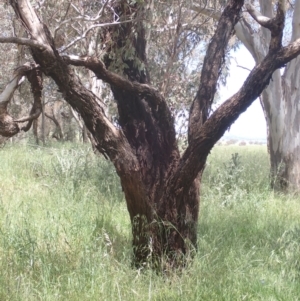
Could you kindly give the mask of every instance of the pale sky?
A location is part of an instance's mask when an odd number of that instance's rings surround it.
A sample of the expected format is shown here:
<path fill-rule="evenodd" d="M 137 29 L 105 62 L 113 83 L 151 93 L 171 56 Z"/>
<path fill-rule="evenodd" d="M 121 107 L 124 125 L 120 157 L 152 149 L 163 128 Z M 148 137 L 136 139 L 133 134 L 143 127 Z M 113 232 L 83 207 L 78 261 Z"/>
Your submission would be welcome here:
<path fill-rule="evenodd" d="M 266 127 L 266 123 L 265 118 L 258 98 L 247 110 L 247 111 L 240 115 L 239 119 L 231 126 L 230 130 L 225 133 L 224 138 L 228 138 L 233 137 L 244 139 L 266 139 L 267 132 Z M 232 53 L 232 57 L 236 57 L 231 62 L 229 74 L 226 87 L 222 86 L 219 91 L 221 99 L 221 101 L 224 101 L 238 91 L 244 82 L 249 73 L 249 71 L 239 67 L 237 65 L 252 69 L 255 63 L 251 55 L 248 51 L 244 46 L 240 46 L 240 49 L 237 51 Z"/>

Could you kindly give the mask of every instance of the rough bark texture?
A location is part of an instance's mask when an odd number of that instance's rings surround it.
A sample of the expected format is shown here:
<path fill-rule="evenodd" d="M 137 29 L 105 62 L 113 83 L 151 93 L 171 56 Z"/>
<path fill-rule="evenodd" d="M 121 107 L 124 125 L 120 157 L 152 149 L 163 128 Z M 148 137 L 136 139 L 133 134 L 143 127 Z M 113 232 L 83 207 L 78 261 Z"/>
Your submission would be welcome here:
<path fill-rule="evenodd" d="M 122 57 L 128 67 L 121 76 L 107 69 L 111 63 L 109 60 L 104 63 L 95 57 L 60 56 L 56 50 L 51 36 L 45 25 L 40 22 L 28 0 L 11 1 L 11 4 L 35 43 L 27 43 L 31 48 L 34 60 L 45 74 L 53 78 L 66 100 L 81 116 L 86 126 L 93 137 L 97 149 L 112 161 L 120 178 L 132 224 L 134 262 L 138 267 L 148 262 L 161 266 L 165 254 L 170 267 L 184 264 L 184 256 L 190 253 L 197 247 L 197 225 L 199 209 L 199 185 L 207 156 L 214 145 L 227 129 L 238 117 L 260 94 L 269 83 L 273 72 L 284 65 L 300 53 L 300 40 L 284 48 L 281 47 L 281 32 L 276 35 L 273 29 L 270 51 L 251 73 L 242 88 L 209 117 L 208 113 L 215 91 L 225 49 L 244 2 L 239 0 L 229 0 L 224 12 L 220 17 L 220 25 L 209 46 L 204 65 L 199 90 L 192 106 L 189 130 L 189 144 L 184 154 L 180 155 L 177 144 L 173 118 L 166 101 L 162 95 L 150 85 L 150 79 L 146 69 L 137 68 L 133 59 Z M 94 72 L 97 77 L 110 85 L 117 103 L 119 115 L 119 127 L 115 126 L 106 115 L 104 106 L 95 94 L 85 88 L 70 66 L 83 66 Z M 122 48 L 124 41 L 130 42 L 139 61 L 146 63 L 146 42 L 143 27 L 138 20 L 119 27 L 114 36 L 114 48 Z M 143 7 L 138 4 L 130 5 L 125 1 L 120 1 L 115 8 L 120 16 L 126 18 L 129 9 L 136 10 L 143 16 Z M 283 14 L 279 11 L 276 21 L 281 29 L 284 19 Z"/>
<path fill-rule="evenodd" d="M 275 190 L 300 192 L 300 156 L 299 149 L 300 145 L 299 134 L 300 109 L 298 103 L 300 98 L 299 81 L 299 74 L 300 60 L 297 58 L 287 64 L 284 74 L 282 76 L 279 69 L 272 74 L 272 79 L 262 94 L 262 105 L 266 119 L 268 132 L 268 147 L 270 156 L 271 170 L 271 183 Z M 241 19 L 235 26 L 235 31 L 237 36 L 252 55 L 257 64 L 263 61 L 268 52 L 269 45 L 271 38 L 271 33 L 268 28 L 272 23 L 274 16 L 274 10 L 273 1 L 269 0 L 260 0 L 260 12 L 258 12 L 251 6 L 246 6 L 249 12 L 257 22 L 262 23 L 262 28 L 258 32 L 252 29 L 245 19 Z M 294 10 L 292 24 L 292 28 L 291 43 L 300 38 L 300 0 L 295 0 L 293 6 Z M 194 5 L 194 10 L 216 19 L 220 19 L 220 13 Z"/>

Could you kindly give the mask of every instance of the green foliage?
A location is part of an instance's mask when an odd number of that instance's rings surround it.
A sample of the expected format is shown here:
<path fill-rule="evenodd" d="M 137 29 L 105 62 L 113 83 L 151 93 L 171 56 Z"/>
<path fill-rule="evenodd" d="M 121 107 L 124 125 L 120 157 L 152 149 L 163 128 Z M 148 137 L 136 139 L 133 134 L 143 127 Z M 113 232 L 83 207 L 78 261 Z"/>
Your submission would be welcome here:
<path fill-rule="evenodd" d="M 172 272 L 163 278 L 150 270 L 135 270 L 130 267 L 131 251 L 131 226 L 118 179 L 110 164 L 92 153 L 90 149 L 77 145 L 65 144 L 62 149 L 59 145 L 43 148 L 26 146 L 12 147 L 8 144 L 0 152 L 0 300 L 165 300 L 300 300 L 300 267 L 299 263 L 300 245 L 300 203 L 298 197 L 274 195 L 268 188 L 268 157 L 265 147 L 257 146 L 244 147 L 224 146 L 215 148 L 210 157 L 203 178 L 199 231 L 198 252 L 189 267 L 178 273 Z"/>

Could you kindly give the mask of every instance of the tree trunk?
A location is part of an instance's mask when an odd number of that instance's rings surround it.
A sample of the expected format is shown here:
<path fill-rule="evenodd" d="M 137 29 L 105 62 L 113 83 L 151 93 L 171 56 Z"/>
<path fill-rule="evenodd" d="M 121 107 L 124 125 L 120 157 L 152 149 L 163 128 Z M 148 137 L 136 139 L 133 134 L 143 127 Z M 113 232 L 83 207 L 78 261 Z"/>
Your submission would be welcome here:
<path fill-rule="evenodd" d="M 46 139 L 45 134 L 46 136 L 45 129 L 46 125 L 45 124 L 45 102 L 44 97 L 43 95 L 42 102 L 42 117 L 41 132 L 43 146 L 45 146 L 46 143 Z"/>
<path fill-rule="evenodd" d="M 300 192 L 300 108 L 299 104 L 300 96 L 300 73 L 299 75 L 300 61 L 298 57 L 286 66 L 284 73 L 281 78 L 278 70 L 276 74 L 276 80 L 269 91 L 272 95 L 264 100 L 264 106 L 267 118 L 268 128 L 269 128 L 268 143 L 270 155 L 272 184 L 274 189 L 284 191 Z M 300 37 L 300 28 L 299 24 L 300 12 L 300 1 L 296 0 L 294 4 L 294 13 L 292 25 L 292 35 L 291 40 L 294 41 Z"/>
<path fill-rule="evenodd" d="M 271 184 L 274 189 L 284 191 L 300 191 L 300 155 L 299 150 L 300 142 L 299 138 L 300 115 L 300 108 L 298 104 L 300 97 L 299 84 L 300 80 L 298 71 L 300 66 L 299 57 L 293 61 L 289 62 L 283 75 L 278 70 L 273 73 L 271 81 L 262 94 L 262 100 L 261 102 L 266 120 L 268 132 L 268 148 L 270 156 L 270 174 Z M 268 51 L 268 47 L 271 37 L 270 31 L 262 27 L 259 32 L 252 29 L 246 19 L 241 19 L 239 23 L 235 26 L 236 35 L 252 55 L 257 64 L 263 61 Z M 300 28 L 299 24 L 300 8 L 300 0 L 294 1 L 294 12 L 292 24 L 292 42 L 300 37 Z M 273 5 L 273 1 L 269 0 L 260 0 L 260 10 L 263 15 L 270 18 L 274 17 Z M 220 14 L 216 12 L 196 5 L 192 7 L 196 11 L 216 19 L 220 19 Z"/>
<path fill-rule="evenodd" d="M 260 64 L 255 67 L 240 90 L 210 115 L 210 111 L 227 46 L 243 5 L 243 0 L 230 0 L 221 16 L 217 30 L 209 45 L 203 65 L 198 93 L 193 102 L 190 113 L 188 146 L 181 156 L 177 145 L 174 119 L 165 98 L 150 85 L 150 77 L 145 66 L 147 65 L 145 31 L 142 24 L 146 7 L 137 3 L 131 6 L 125 1 L 119 1 L 114 8 L 121 21 L 130 20 L 117 27 L 109 28 L 112 53 L 120 53 L 125 43 L 134 57 L 122 54 L 120 58 L 127 67 L 123 71 L 123 76 L 108 70 L 103 62 L 95 56 L 61 56 L 57 51 L 48 29 L 38 18 L 28 0 L 11 0 L 12 6 L 31 36 L 29 41 L 17 40 L 21 43 L 26 43 L 31 47 L 33 58 L 45 74 L 53 78 L 62 94 L 73 110 L 79 113 L 92 136 L 98 151 L 111 160 L 121 181 L 132 225 L 134 263 L 138 268 L 148 263 L 160 269 L 185 265 L 187 256 L 197 248 L 197 227 L 199 208 L 199 188 L 202 174 L 208 154 L 227 129 L 250 105 L 262 92 L 271 79 L 272 73 L 300 54 L 300 40 L 285 47 L 281 46 L 284 17 L 282 2 L 278 4 L 276 17 L 268 23 L 272 34 L 270 50 Z M 82 66 L 94 72 L 97 77 L 110 85 L 118 108 L 119 118 L 118 125 L 113 124 L 106 114 L 105 106 L 97 96 L 85 87 L 70 66 Z M 136 13 L 137 20 L 131 20 L 131 11 Z M 110 58 L 106 58 L 106 66 L 111 64 Z"/>
<path fill-rule="evenodd" d="M 37 145 L 39 144 L 38 129 L 38 119 L 34 119 L 36 120 L 33 120 L 33 126 L 32 130 L 33 128 L 33 133 L 35 140 L 35 141 Z"/>
<path fill-rule="evenodd" d="M 273 75 L 271 82 L 262 95 L 262 104 L 266 119 L 268 131 L 268 148 L 270 156 L 270 172 L 271 184 L 274 190 L 300 192 L 300 142 L 299 138 L 300 116 L 300 108 L 298 104 L 300 98 L 299 83 L 300 80 L 299 75 L 300 60 L 298 58 L 287 64 L 283 76 L 278 69 Z M 294 11 L 291 42 L 300 37 L 299 19 L 300 13 L 300 1 L 296 0 L 294 4 Z M 263 49 L 267 47 L 267 43 L 270 38 L 270 33 L 264 30 L 261 40 L 260 38 L 261 45 L 252 45 L 261 51 L 256 50 L 253 54 L 256 61 L 261 61 L 262 59 L 259 54 Z M 269 17 L 273 17 L 273 9 L 271 1 L 260 1 L 261 9 L 262 13 Z"/>
<path fill-rule="evenodd" d="M 86 126 L 83 126 L 82 131 L 82 142 L 85 143 L 89 143 L 88 132 Z"/>
<path fill-rule="evenodd" d="M 299 74 L 300 61 L 298 58 L 286 67 L 286 71 L 280 79 L 279 75 L 274 82 L 274 86 L 270 91 L 273 95 L 268 94 L 264 96 L 265 103 L 270 103 L 268 107 L 264 106 L 269 127 L 268 143 L 271 165 L 271 172 L 272 186 L 277 190 L 300 191 L 300 135 L 299 131 L 300 123 L 300 109 L 299 105 L 300 95 L 299 85 L 300 81 Z"/>

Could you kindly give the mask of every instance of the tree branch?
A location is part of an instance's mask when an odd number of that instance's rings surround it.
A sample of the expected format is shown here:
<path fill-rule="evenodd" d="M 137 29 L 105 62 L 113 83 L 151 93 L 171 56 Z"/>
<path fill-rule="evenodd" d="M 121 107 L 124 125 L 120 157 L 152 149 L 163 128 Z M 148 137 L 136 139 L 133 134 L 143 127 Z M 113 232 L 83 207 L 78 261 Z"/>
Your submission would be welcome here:
<path fill-rule="evenodd" d="M 82 15 L 65 20 L 62 22 L 55 28 L 54 35 L 55 36 L 57 31 L 64 25 L 69 24 L 67 23 L 72 23 L 76 21 L 96 22 L 99 21 L 103 14 L 105 8 L 110 0 L 106 0 L 106 1 L 101 8 L 95 18 L 89 16 L 83 15 Z M 80 11 L 76 8 L 74 4 L 72 2 L 71 6 L 80 14 Z"/>
<path fill-rule="evenodd" d="M 52 137 L 56 138 L 57 140 L 61 140 L 63 138 L 63 134 L 61 126 L 56 118 L 52 108 L 52 116 L 51 116 L 46 113 L 45 114 L 46 117 L 53 121 L 56 127 L 56 131 L 53 133 Z M 59 137 L 56 136 L 56 132 L 58 132 Z"/>
<path fill-rule="evenodd" d="M 41 114 L 41 110 L 38 110 L 38 111 L 34 113 L 29 115 L 30 116 L 20 118 L 18 119 L 13 120 L 18 123 L 22 123 L 28 121 L 34 121 L 32 120 L 37 119 L 40 115 Z"/>
<path fill-rule="evenodd" d="M 246 5 L 245 5 L 248 12 L 256 22 L 260 24 L 262 26 L 270 29 L 272 26 L 272 19 L 268 17 L 264 16 L 257 10 L 255 8 L 251 3 L 246 3 Z"/>
<path fill-rule="evenodd" d="M 17 123 L 13 119 L 9 114 L 7 110 L 7 107 L 15 91 L 18 87 L 22 81 L 23 76 L 33 67 L 28 63 L 25 64 L 15 69 L 12 80 L 8 83 L 3 91 L 0 95 L 0 135 L 7 137 L 11 137 L 17 134 L 20 130 Z"/>
<path fill-rule="evenodd" d="M 30 112 L 30 116 L 16 120 L 14 121 L 19 123 L 28 121 L 27 125 L 20 129 L 26 132 L 31 128 L 33 121 L 39 117 L 42 111 L 42 99 L 43 79 L 41 69 L 36 66 L 35 64 L 31 64 L 32 70 L 28 72 L 27 73 L 27 78 L 31 85 L 31 90 L 33 94 L 34 98 L 34 102 L 32 108 Z"/>
<path fill-rule="evenodd" d="M 75 66 L 83 66 L 94 72 L 98 79 L 102 80 L 109 84 L 125 91 L 134 93 L 145 99 L 148 104 L 152 109 L 152 113 L 156 119 L 160 121 L 162 124 L 168 128 L 173 128 L 173 118 L 165 100 L 163 96 L 159 92 L 159 91 L 150 86 L 146 84 L 142 84 L 137 82 L 130 81 L 119 75 L 106 69 L 104 63 L 100 60 L 94 57 L 82 56 L 67 55 L 63 55 L 64 61 Z"/>
<path fill-rule="evenodd" d="M 46 50 L 46 49 L 45 45 L 34 40 L 29 39 L 25 38 L 9 37 L 0 37 L 0 43 L 12 43 L 21 45 L 25 45 L 30 47 L 35 48 L 41 51 Z"/>
<path fill-rule="evenodd" d="M 113 26 L 122 24 L 126 23 L 130 23 L 134 21 L 135 20 L 125 20 L 127 21 L 117 22 L 108 23 L 96 24 L 91 26 L 79 37 L 78 37 L 72 41 L 66 46 L 59 50 L 61 53 L 64 52 L 78 42 L 86 38 L 87 34 L 92 30 L 96 28 L 103 27 Z"/>
<path fill-rule="evenodd" d="M 221 12 L 214 9 L 206 8 L 207 7 L 202 7 L 198 5 L 193 5 L 191 6 L 191 10 L 192 10 L 206 16 L 214 19 L 215 20 L 219 20 L 221 16 Z"/>
<path fill-rule="evenodd" d="M 192 182 L 203 168 L 207 157 L 210 151 L 217 141 L 221 138 L 232 123 L 236 121 L 240 114 L 244 112 L 250 105 L 262 92 L 269 83 L 272 77 L 274 71 L 285 66 L 288 62 L 297 57 L 300 53 L 300 39 L 298 39 L 286 47 L 282 48 L 276 52 L 270 51 L 263 61 L 254 68 L 239 91 L 220 106 L 203 125 L 196 135 L 193 143 L 189 145 L 182 157 L 177 172 L 169 185 L 175 185 L 179 190 L 184 186 L 186 182 Z"/>
<path fill-rule="evenodd" d="M 207 50 L 207 54 L 205 57 L 201 74 L 201 79 L 199 88 L 190 110 L 189 129 L 188 139 L 190 144 L 193 140 L 202 124 L 207 120 L 215 94 L 217 86 L 217 82 L 221 72 L 221 68 L 223 63 L 228 42 L 232 34 L 234 27 L 238 21 L 241 9 L 243 5 L 244 1 L 231 0 L 224 10 L 220 18 L 216 32 L 209 45 Z"/>
<path fill-rule="evenodd" d="M 35 62 L 40 65 L 42 71 L 53 78 L 65 99 L 82 117 L 88 129 L 94 136 L 97 148 L 102 153 L 108 156 L 115 166 L 118 173 L 124 175 L 123 179 L 132 183 L 139 183 L 139 187 L 133 187 L 132 189 L 138 190 L 141 200 L 144 193 L 144 187 L 140 177 L 137 159 L 135 154 L 128 142 L 122 131 L 115 126 L 105 114 L 103 108 L 99 105 L 97 97 L 82 84 L 79 78 L 54 49 L 52 43 L 53 39 L 46 25 L 41 23 L 33 8 L 29 0 L 9 0 L 16 14 L 20 19 L 32 38 L 40 43 L 45 43 L 48 51 L 40 51 L 32 48 L 32 52 Z M 147 207 L 146 203 L 142 201 L 140 206 Z"/>
<path fill-rule="evenodd" d="M 270 30 L 271 32 L 271 36 L 270 49 L 271 51 L 275 51 L 281 47 L 282 43 L 283 31 L 285 20 L 285 13 L 286 11 L 285 0 L 278 0 L 277 5 L 277 11 L 275 17 L 270 19 L 261 15 L 260 12 L 256 11 L 254 7 L 249 3 L 246 4 L 246 7 L 249 13 L 253 18 L 256 21 L 262 26 Z"/>
<path fill-rule="evenodd" d="M 262 49 L 264 50 L 264 47 L 260 47 L 265 44 L 264 41 L 257 33 L 253 32 L 245 19 L 241 18 L 234 27 L 236 36 L 244 45 L 252 55 L 256 62 L 260 62 L 265 56 L 267 52 L 265 50 L 262 54 Z M 196 5 L 192 5 L 191 9 L 204 15 L 208 17 L 212 17 L 215 20 L 220 20 L 221 12 L 212 9 L 204 8 Z M 259 44 L 259 48 L 255 47 Z"/>

